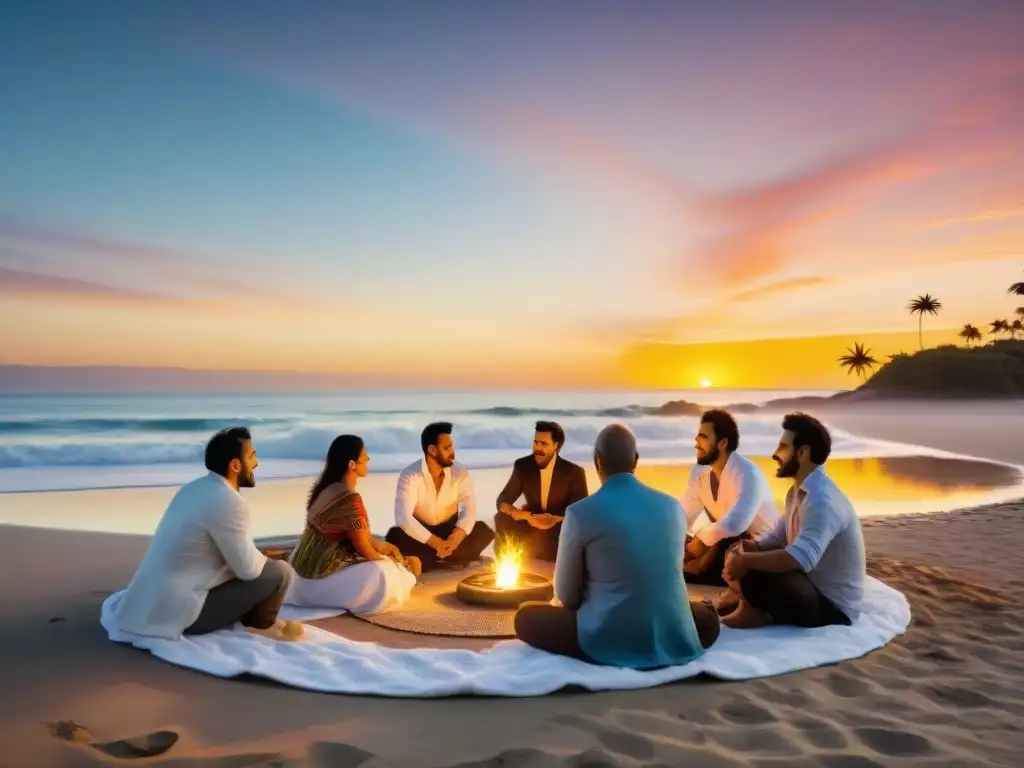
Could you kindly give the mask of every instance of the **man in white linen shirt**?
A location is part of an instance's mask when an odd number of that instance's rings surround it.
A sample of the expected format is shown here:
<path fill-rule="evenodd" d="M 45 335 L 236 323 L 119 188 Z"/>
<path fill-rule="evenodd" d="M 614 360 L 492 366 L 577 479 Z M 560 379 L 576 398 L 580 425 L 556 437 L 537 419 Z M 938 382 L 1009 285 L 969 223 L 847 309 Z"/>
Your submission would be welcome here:
<path fill-rule="evenodd" d="M 822 422 L 802 413 L 792 413 L 783 418 L 783 434 L 773 457 L 779 466 L 776 476 L 792 478 L 792 487 L 787 495 L 785 515 L 773 529 L 753 541 L 744 541 L 727 556 L 725 578 L 737 588 L 743 598 L 734 612 L 721 619 L 728 627 L 751 628 L 771 623 L 811 627 L 852 624 L 859 617 L 865 582 L 865 549 L 860 522 L 850 501 L 823 469 L 831 450 L 831 437 Z"/>
<path fill-rule="evenodd" d="M 480 559 L 481 552 L 494 540 L 494 531 L 476 517 L 475 493 L 468 469 L 456 462 L 451 422 L 434 422 L 426 426 L 420 436 L 424 458 L 408 466 L 401 472 L 397 483 L 395 503 L 395 525 L 387 532 L 386 541 L 396 546 L 404 556 L 420 558 L 423 573 L 442 564 L 464 565 Z"/>
<path fill-rule="evenodd" d="M 250 512 L 238 488 L 255 486 L 254 469 L 259 465 L 248 428 L 234 427 L 215 433 L 205 448 L 205 465 L 209 473 L 179 488 L 162 517 L 143 558 L 117 608 L 115 621 L 119 630 L 143 636 L 178 639 L 184 634 L 204 634 L 232 626 L 236 623 L 276 639 L 297 639 L 302 633 L 301 623 L 276 621 L 293 573 L 287 562 L 269 559 L 255 547 L 250 530 Z"/>
<path fill-rule="evenodd" d="M 726 586 L 722 576 L 726 553 L 733 544 L 741 539 L 752 538 L 771 529 L 779 519 L 779 513 L 766 477 L 758 466 L 737 452 L 740 440 L 738 425 L 729 412 L 713 408 L 702 414 L 695 438 L 696 464 L 692 470 L 682 504 L 693 533 L 686 546 L 683 568 L 686 581 L 691 583 Z M 729 591 L 719 597 L 719 605 L 734 608 L 739 598 Z M 699 521 L 701 511 L 705 513 L 703 521 Z"/>

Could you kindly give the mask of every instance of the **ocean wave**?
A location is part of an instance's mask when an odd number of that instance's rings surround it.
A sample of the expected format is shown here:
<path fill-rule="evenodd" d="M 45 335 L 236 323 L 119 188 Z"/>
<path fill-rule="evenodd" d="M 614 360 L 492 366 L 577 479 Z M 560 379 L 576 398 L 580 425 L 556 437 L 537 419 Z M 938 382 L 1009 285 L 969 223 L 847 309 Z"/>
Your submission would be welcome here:
<path fill-rule="evenodd" d="M 235 419 L 217 418 L 141 418 L 56 418 L 0 420 L 0 435 L 12 435 L 30 433 L 129 432 L 214 432 L 229 427 L 242 425 L 251 427 L 256 426 L 287 425 L 294 421 L 283 418 L 239 418 Z"/>
<path fill-rule="evenodd" d="M 136 435 L 126 438 L 81 435 L 33 441 L 20 440 L 0 442 L 0 468 L 80 466 L 151 465 L 170 463 L 201 463 L 208 434 L 201 434 L 189 438 L 179 435 L 167 440 L 145 439 Z M 321 461 L 333 439 L 342 432 L 356 432 L 364 438 L 376 468 L 395 468 L 415 460 L 420 454 L 420 424 L 378 422 L 359 425 L 306 425 L 283 430 L 266 425 L 252 427 L 256 450 L 260 458 Z M 471 466 L 492 466 L 531 451 L 534 423 L 527 418 L 514 423 L 480 416 L 455 423 L 453 435 L 458 459 Z M 632 418 L 619 417 L 636 435 L 641 457 L 668 460 L 693 460 L 693 424 L 671 417 L 640 416 Z M 589 461 L 597 435 L 608 422 L 607 418 L 589 416 L 563 421 L 566 437 L 563 455 L 574 460 Z M 777 444 L 780 426 L 777 419 L 740 418 L 741 452 L 753 456 L 770 456 Z M 878 455 L 878 443 L 833 431 L 833 454 L 848 457 Z"/>

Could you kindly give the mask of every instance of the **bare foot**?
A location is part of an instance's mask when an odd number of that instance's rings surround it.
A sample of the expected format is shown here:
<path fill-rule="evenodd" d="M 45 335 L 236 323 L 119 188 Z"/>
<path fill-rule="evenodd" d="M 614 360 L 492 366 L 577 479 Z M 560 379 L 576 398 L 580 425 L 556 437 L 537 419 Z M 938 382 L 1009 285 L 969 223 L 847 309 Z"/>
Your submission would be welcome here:
<path fill-rule="evenodd" d="M 725 616 L 731 614 L 739 607 L 740 599 L 740 595 L 729 587 L 714 598 L 713 604 L 717 612 L 720 616 Z"/>
<path fill-rule="evenodd" d="M 414 556 L 405 557 L 406 566 L 414 576 L 418 579 L 422 576 L 422 564 L 419 558 Z"/>
<path fill-rule="evenodd" d="M 771 622 L 768 616 L 764 613 L 754 608 L 744 601 L 741 600 L 736 610 L 729 614 L 721 617 L 722 624 L 733 629 L 750 629 L 769 625 Z"/>
<path fill-rule="evenodd" d="M 245 628 L 250 632 L 273 640 L 290 641 L 295 641 L 300 639 L 304 634 L 304 628 L 301 622 L 296 621 L 278 620 L 274 625 L 265 629 L 250 627 Z"/>

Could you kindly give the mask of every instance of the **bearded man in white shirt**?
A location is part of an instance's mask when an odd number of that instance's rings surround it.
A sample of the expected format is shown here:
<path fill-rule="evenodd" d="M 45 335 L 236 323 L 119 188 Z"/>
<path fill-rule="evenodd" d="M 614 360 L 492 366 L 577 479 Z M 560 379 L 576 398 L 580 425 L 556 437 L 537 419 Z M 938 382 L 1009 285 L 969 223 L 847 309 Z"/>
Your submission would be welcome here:
<path fill-rule="evenodd" d="M 387 532 L 386 541 L 397 547 L 403 556 L 420 558 L 423 573 L 435 568 L 442 564 L 465 565 L 480 559 L 481 553 L 494 540 L 494 531 L 477 518 L 475 493 L 468 469 L 455 461 L 455 451 L 452 437 L 453 425 L 448 422 L 434 422 L 426 426 L 421 435 L 423 459 L 408 466 L 401 472 L 397 483 L 395 505 L 395 526 Z"/>
<path fill-rule="evenodd" d="M 215 433 L 205 448 L 205 464 L 209 473 L 179 488 L 161 519 L 144 556 L 116 611 L 115 622 L 119 630 L 137 635 L 177 640 L 184 634 L 203 634 L 234 626 L 238 622 L 250 630 L 277 639 L 293 640 L 302 635 L 302 624 L 276 620 L 294 572 L 286 562 L 269 559 L 255 547 L 250 528 L 250 513 L 238 489 L 254 487 L 258 461 L 249 430 L 239 426 Z"/>
<path fill-rule="evenodd" d="M 687 540 L 683 567 L 686 580 L 691 583 L 726 586 L 723 575 L 726 553 L 733 544 L 771 530 L 779 518 L 779 513 L 766 477 L 754 463 L 737 452 L 740 438 L 738 426 L 731 414 L 722 409 L 711 409 L 702 414 L 695 438 L 696 464 L 692 470 L 682 504 L 693 535 Z M 730 610 L 738 603 L 739 595 L 728 591 L 718 598 L 721 606 Z"/>

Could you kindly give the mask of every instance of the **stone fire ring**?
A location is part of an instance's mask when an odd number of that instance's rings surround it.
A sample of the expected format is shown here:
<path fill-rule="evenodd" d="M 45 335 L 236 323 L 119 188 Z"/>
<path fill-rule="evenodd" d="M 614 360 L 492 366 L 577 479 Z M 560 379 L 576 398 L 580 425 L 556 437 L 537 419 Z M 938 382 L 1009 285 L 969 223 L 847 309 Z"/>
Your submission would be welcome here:
<path fill-rule="evenodd" d="M 536 574 L 522 572 L 519 577 L 519 583 L 516 587 L 500 588 L 495 585 L 495 574 L 490 572 L 471 575 L 461 580 L 456 587 L 456 598 L 465 603 L 495 607 L 514 608 L 525 602 L 534 601 L 549 601 L 554 597 L 553 585 L 550 579 Z"/>

